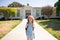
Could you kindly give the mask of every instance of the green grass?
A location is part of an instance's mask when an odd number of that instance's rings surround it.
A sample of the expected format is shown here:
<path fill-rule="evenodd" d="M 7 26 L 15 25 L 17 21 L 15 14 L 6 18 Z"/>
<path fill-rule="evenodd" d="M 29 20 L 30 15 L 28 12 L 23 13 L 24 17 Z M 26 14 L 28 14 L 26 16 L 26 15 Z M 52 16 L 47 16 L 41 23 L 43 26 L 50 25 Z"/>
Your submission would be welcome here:
<path fill-rule="evenodd" d="M 9 20 L 5 21 L 0 21 L 0 39 L 3 37 L 9 32 L 17 26 L 21 21 L 19 20 Z"/>
<path fill-rule="evenodd" d="M 57 38 L 59 40 L 60 40 L 60 20 L 56 19 L 51 19 L 47 20 L 36 20 L 39 25 L 41 26 L 51 34 Z"/>

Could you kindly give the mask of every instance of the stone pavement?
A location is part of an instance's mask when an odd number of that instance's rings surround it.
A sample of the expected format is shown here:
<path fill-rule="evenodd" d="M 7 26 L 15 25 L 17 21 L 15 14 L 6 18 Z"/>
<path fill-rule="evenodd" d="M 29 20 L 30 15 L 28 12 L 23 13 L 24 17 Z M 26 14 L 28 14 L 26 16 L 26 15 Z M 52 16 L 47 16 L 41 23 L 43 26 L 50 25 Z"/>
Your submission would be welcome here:
<path fill-rule="evenodd" d="M 15 28 L 2 38 L 1 40 L 27 40 L 26 35 L 25 28 L 25 24 L 26 26 L 27 20 L 25 19 L 23 19 L 21 23 Z M 35 35 L 35 39 L 33 40 L 58 40 L 56 38 L 49 33 L 39 25 L 35 22 L 34 23 L 34 27 L 35 27 L 34 31 Z"/>

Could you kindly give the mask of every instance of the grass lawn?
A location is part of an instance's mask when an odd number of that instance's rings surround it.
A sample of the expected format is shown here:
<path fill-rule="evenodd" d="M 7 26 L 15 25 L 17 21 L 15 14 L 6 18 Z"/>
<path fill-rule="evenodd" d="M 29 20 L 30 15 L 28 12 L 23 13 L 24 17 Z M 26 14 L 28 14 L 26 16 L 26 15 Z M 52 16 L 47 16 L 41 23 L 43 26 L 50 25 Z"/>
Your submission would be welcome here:
<path fill-rule="evenodd" d="M 10 31 L 18 25 L 21 21 L 19 20 L 8 20 L 4 21 L 0 21 L 0 39 L 4 36 Z"/>
<path fill-rule="evenodd" d="M 56 19 L 51 19 L 47 20 L 36 20 L 36 22 L 46 30 L 51 34 L 57 38 L 59 40 L 60 40 L 60 20 Z"/>

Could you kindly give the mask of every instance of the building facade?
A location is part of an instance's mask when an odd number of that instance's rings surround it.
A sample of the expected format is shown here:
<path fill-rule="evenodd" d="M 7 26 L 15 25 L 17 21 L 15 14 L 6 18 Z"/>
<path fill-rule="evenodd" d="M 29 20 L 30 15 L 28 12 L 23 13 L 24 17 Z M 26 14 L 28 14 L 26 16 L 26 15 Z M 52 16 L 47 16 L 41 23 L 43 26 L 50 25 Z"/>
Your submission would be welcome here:
<path fill-rule="evenodd" d="M 16 8 L 18 12 L 16 13 L 18 14 L 14 14 L 16 15 L 12 17 L 11 15 L 10 18 L 12 19 L 24 19 L 28 17 L 30 15 L 32 15 L 35 19 L 39 17 L 42 17 L 41 12 L 41 11 L 40 7 L 36 7 L 26 6 L 24 7 Z"/>

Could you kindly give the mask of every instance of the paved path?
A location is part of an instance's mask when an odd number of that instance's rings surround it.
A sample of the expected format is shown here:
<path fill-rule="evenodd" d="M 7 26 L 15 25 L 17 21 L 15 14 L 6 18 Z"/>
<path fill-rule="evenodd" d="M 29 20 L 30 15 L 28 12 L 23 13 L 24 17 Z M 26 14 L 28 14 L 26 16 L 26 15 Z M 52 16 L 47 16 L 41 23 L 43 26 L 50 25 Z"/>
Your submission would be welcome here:
<path fill-rule="evenodd" d="M 23 22 L 21 23 L 14 29 L 10 32 L 4 37 L 0 40 L 28 40 L 26 38 L 25 27 L 27 20 L 25 19 L 21 21 Z M 35 22 L 34 24 L 35 28 L 34 31 L 35 35 L 35 39 L 33 40 L 58 40 L 50 34 L 40 26 Z"/>

